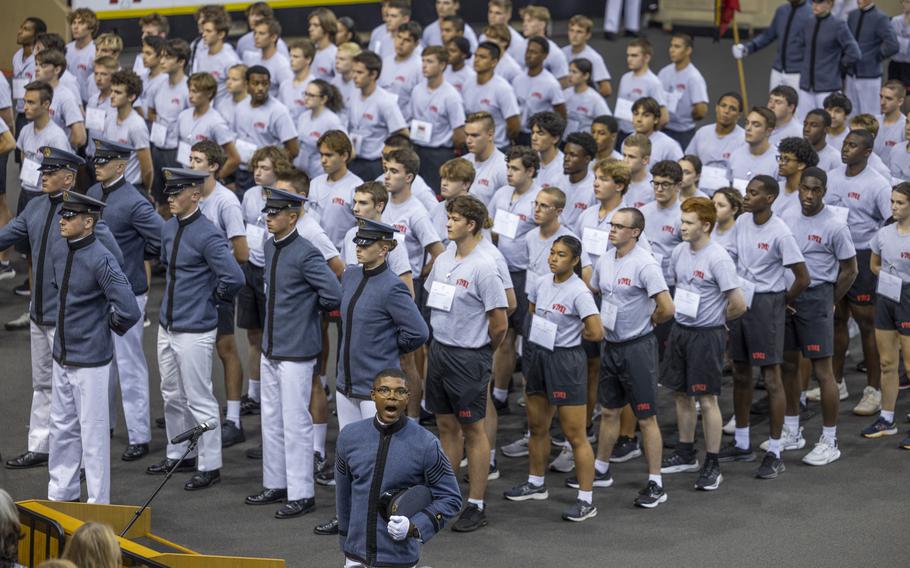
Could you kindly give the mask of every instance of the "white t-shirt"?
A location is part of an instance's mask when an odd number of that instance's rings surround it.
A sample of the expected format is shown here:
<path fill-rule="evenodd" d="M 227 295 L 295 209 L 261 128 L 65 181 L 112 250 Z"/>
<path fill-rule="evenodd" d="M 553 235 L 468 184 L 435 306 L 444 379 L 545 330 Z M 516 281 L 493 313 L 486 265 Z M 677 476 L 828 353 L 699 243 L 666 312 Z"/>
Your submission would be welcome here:
<path fill-rule="evenodd" d="M 588 88 L 582 92 L 577 92 L 571 87 L 563 90 L 567 114 L 567 125 L 564 138 L 575 132 L 582 132 L 589 133 L 594 119 L 599 116 L 611 114 L 609 107 L 603 97 L 594 88 Z"/>
<path fill-rule="evenodd" d="M 80 101 L 87 101 L 89 97 L 88 87 L 90 83 L 88 78 L 93 72 L 96 53 L 96 49 L 93 41 L 89 41 L 83 48 L 78 48 L 74 40 L 66 44 L 65 52 L 65 56 L 67 64 L 67 69 L 75 75 L 79 82 L 80 88 Z"/>
<path fill-rule="evenodd" d="M 360 137 L 360 145 L 358 157 L 368 160 L 375 160 L 380 158 L 385 139 L 392 134 L 408 126 L 393 95 L 378 85 L 369 97 L 364 98 L 361 93 L 355 94 L 351 101 L 349 117 L 349 131 L 353 137 Z M 357 145 L 355 141 L 355 152 Z"/>
<path fill-rule="evenodd" d="M 412 276 L 418 277 L 423 267 L 426 247 L 441 241 L 426 209 L 413 194 L 410 198 L 401 203 L 394 203 L 390 198 L 382 214 L 382 222 L 394 226 L 404 238 L 404 244 L 407 250 L 412 270 Z"/>
<path fill-rule="evenodd" d="M 428 142 L 411 138 L 416 145 L 436 148 L 453 146 L 453 131 L 458 128 L 463 127 L 465 122 L 465 113 L 462 98 L 454 87 L 444 81 L 436 90 L 430 90 L 427 81 L 423 80 L 413 88 L 410 102 L 411 106 L 410 115 L 414 121 L 422 121 L 430 124 L 432 128 Z"/>
<path fill-rule="evenodd" d="M 548 38 L 547 39 L 549 46 L 549 51 L 544 62 L 544 68 L 552 74 L 555 78 L 560 79 L 567 76 L 569 72 L 568 61 L 566 56 L 555 42 Z M 524 56 L 520 58 L 515 58 L 519 61 L 524 62 Z"/>
<path fill-rule="evenodd" d="M 584 327 L 583 319 L 600 313 L 591 292 L 583 281 L 574 272 L 565 282 L 557 283 L 553 274 L 538 279 L 534 286 L 528 286 L 528 300 L 536 306 L 533 314 L 557 325 L 554 347 L 561 348 L 580 346 Z"/>
<path fill-rule="evenodd" d="M 498 62 L 493 72 L 507 81 L 511 84 L 517 76 L 518 76 L 524 73 L 523 66 L 520 64 L 507 53 L 505 53 Z"/>
<path fill-rule="evenodd" d="M 237 42 L 236 51 L 241 60 L 245 60 L 244 57 L 249 52 L 261 53 L 260 49 L 255 47 L 254 33 L 251 30 L 239 38 Z M 277 46 L 278 52 L 287 57 L 289 57 L 289 51 L 286 42 L 282 39 L 278 37 Z"/>
<path fill-rule="evenodd" d="M 695 128 L 695 122 L 692 116 L 692 105 L 709 102 L 706 80 L 692 62 L 681 70 L 677 70 L 675 64 L 671 63 L 661 69 L 658 76 L 666 92 L 669 121 L 666 128 L 675 131 L 687 131 Z"/>
<path fill-rule="evenodd" d="M 594 195 L 594 191 L 593 186 L 595 178 L 594 173 L 589 171 L 585 177 L 577 183 L 572 183 L 568 175 L 564 175 L 561 184 L 557 186 L 563 191 L 566 196 L 566 204 L 560 218 L 560 222 L 568 227 L 577 234 L 579 234 L 578 225 L 578 221 L 582 214 L 591 206 L 598 203 Z"/>
<path fill-rule="evenodd" d="M 167 131 L 164 142 L 159 148 L 164 149 L 177 149 L 179 136 L 177 120 L 181 112 L 189 106 L 188 97 L 188 87 L 186 77 L 174 85 L 167 81 L 160 83 L 155 90 L 154 95 L 149 102 L 150 108 L 154 109 L 156 113 L 155 123 L 160 124 L 165 127 Z"/>
<path fill-rule="evenodd" d="M 228 240 L 246 235 L 244 220 L 244 213 L 240 202 L 234 192 L 217 182 L 212 193 L 199 201 L 199 208 L 203 215 L 211 221 Z"/>
<path fill-rule="evenodd" d="M 868 166 L 856 176 L 848 177 L 846 173 L 847 166 L 845 165 L 828 172 L 827 192 L 824 199 L 826 204 L 848 208 L 848 224 L 856 249 L 864 250 L 869 248 L 869 243 L 882 225 L 891 215 L 891 184 Z"/>
<path fill-rule="evenodd" d="M 431 23 L 424 29 L 422 37 L 422 42 L 424 46 L 438 46 L 443 45 L 441 33 L 441 21 L 438 19 Z M 471 26 L 465 23 L 464 30 L 464 38 L 468 40 L 470 47 L 472 53 L 475 52 L 478 44 L 477 36 Z"/>
<path fill-rule="evenodd" d="M 685 150 L 685 154 L 696 155 L 702 161 L 703 167 L 708 166 L 729 170 L 729 163 L 734 151 L 745 144 L 745 131 L 739 126 L 735 126 L 731 132 L 721 137 L 716 134 L 716 124 L 709 124 L 699 128 Z"/>
<path fill-rule="evenodd" d="M 489 158 L 483 162 L 477 162 L 474 154 L 470 153 L 463 156 L 475 167 L 475 178 L 468 192 L 479 199 L 488 207 L 493 195 L 497 189 L 507 184 L 507 171 L 505 155 L 495 147 Z"/>
<path fill-rule="evenodd" d="M 879 123 L 879 129 L 874 141 L 874 151 L 890 169 L 891 155 L 894 148 L 900 146 L 906 146 L 906 140 L 904 136 L 906 118 L 903 114 L 899 118 L 894 124 L 886 124 L 882 115 L 877 116 Z"/>
<path fill-rule="evenodd" d="M 411 107 L 410 102 L 411 92 L 423 79 L 421 70 L 422 60 L 416 48 L 409 57 L 402 61 L 398 61 L 394 55 L 383 58 L 382 71 L 378 81 L 378 85 L 397 97 L 397 103 L 405 120 L 410 120 Z"/>
<path fill-rule="evenodd" d="M 564 180 L 564 155 L 562 151 L 557 150 L 555 157 L 545 165 L 541 159 L 540 168 L 534 182 L 542 188 L 553 186 L 562 189 L 560 185 Z"/>
<path fill-rule="evenodd" d="M 100 100 L 101 93 L 96 90 L 90 96 L 86 106 L 86 128 L 87 134 L 86 155 L 90 157 L 94 156 L 95 150 L 94 139 L 103 135 L 104 123 L 106 122 L 108 113 L 115 112 L 111 106 L 110 97 Z M 93 111 L 89 109 L 97 109 L 104 113 L 101 129 L 97 129 L 89 128 L 88 113 Z M 1 90 L 3 85 L 0 85 Z"/>
<path fill-rule="evenodd" d="M 297 130 L 286 107 L 273 97 L 269 97 L 265 103 L 256 107 L 252 106 L 250 97 L 237 105 L 234 115 L 233 128 L 237 136 L 237 140 L 252 144 L 257 148 L 273 145 L 280 146 L 286 141 L 297 138 Z M 243 159 L 239 168 L 247 170 L 248 165 Z"/>
<path fill-rule="evenodd" d="M 645 205 L 640 209 L 645 218 L 645 225 L 644 234 L 652 248 L 652 253 L 660 262 L 663 275 L 668 285 L 673 286 L 675 282 L 670 275 L 670 255 L 673 250 L 681 241 L 680 231 L 681 217 L 681 211 L 677 202 L 664 209 L 655 200 Z"/>
<path fill-rule="evenodd" d="M 228 125 L 233 126 L 235 113 L 237 106 L 241 103 L 250 101 L 250 96 L 246 95 L 240 102 L 234 103 L 232 95 L 219 101 L 216 99 L 214 106 L 219 113 L 224 118 Z"/>
<path fill-rule="evenodd" d="M 23 154 L 23 161 L 29 160 L 35 168 L 41 164 L 42 158 L 38 150 L 43 146 L 47 146 L 72 152 L 68 137 L 61 127 L 54 122 L 49 120 L 46 126 L 40 131 L 36 130 L 33 122 L 27 123 L 18 134 L 16 146 Z M 37 183 L 33 184 L 22 177 L 20 179 L 22 189 L 35 192 L 41 191 L 40 173 L 37 179 Z M 24 162 L 22 168 L 26 167 Z"/>
<path fill-rule="evenodd" d="M 904 286 L 910 284 L 910 234 L 901 235 L 898 230 L 898 225 L 895 223 L 882 228 L 870 242 L 871 250 L 881 258 L 882 270 L 890 274 L 900 277 Z"/>
<path fill-rule="evenodd" d="M 802 138 L 802 125 L 795 116 L 785 125 L 777 125 L 772 132 L 769 138 L 769 141 L 772 148 L 776 149 L 781 140 L 788 137 L 793 137 Z"/>
<path fill-rule="evenodd" d="M 207 72 L 215 79 L 217 86 L 215 98 L 216 103 L 226 99 L 230 99 L 231 95 L 227 92 L 226 81 L 229 68 L 241 62 L 240 58 L 230 44 L 225 43 L 220 51 L 216 54 L 212 54 L 208 49 L 202 50 L 197 50 L 195 59 L 193 63 L 192 72 Z"/>
<path fill-rule="evenodd" d="M 445 81 L 450 84 L 456 89 L 461 97 L 463 93 L 463 88 L 468 79 L 476 78 L 476 73 L 472 67 L 466 64 L 459 70 L 455 71 L 450 65 L 446 67 L 444 74 Z"/>
<path fill-rule="evenodd" d="M 324 108 L 318 117 L 313 117 L 311 110 L 307 110 L 301 114 L 297 120 L 297 130 L 300 149 L 298 154 L 294 160 L 294 166 L 308 174 L 310 179 L 323 174 L 317 142 L 324 133 L 331 130 L 344 130 L 345 128 L 340 117 L 328 108 Z"/>
<path fill-rule="evenodd" d="M 751 213 L 744 213 L 737 220 L 736 240 L 738 253 L 737 270 L 740 276 L 754 283 L 756 293 L 782 292 L 786 289 L 786 267 L 805 261 L 792 233 L 785 222 L 775 215 L 762 225 L 755 224 Z"/>
<path fill-rule="evenodd" d="M 834 148 L 829 144 L 826 143 L 822 150 L 817 152 L 818 158 L 819 160 L 817 166 L 827 172 L 838 167 L 843 164 L 840 152 Z"/>
<path fill-rule="evenodd" d="M 33 81 L 35 77 L 35 57 L 34 52 L 27 57 L 24 57 L 23 48 L 19 48 L 15 53 L 13 57 L 13 95 L 19 95 L 17 86 L 23 90 L 25 85 Z M 24 112 L 24 99 L 20 96 L 15 96 L 16 104 L 16 112 L 20 113 Z"/>
<path fill-rule="evenodd" d="M 311 180 L 309 198 L 309 203 L 317 208 L 320 218 L 320 223 L 338 250 L 342 248 L 344 236 L 348 230 L 357 224 L 352 211 L 352 203 L 355 188 L 363 183 L 363 180 L 348 170 L 343 178 L 333 182 L 329 180 L 327 174 L 323 174 Z"/>
<path fill-rule="evenodd" d="M 529 261 L 527 271 L 526 290 L 536 286 L 539 279 L 551 274 L 548 261 L 551 248 L 556 239 L 562 236 L 578 237 L 574 232 L 564 225 L 560 225 L 556 232 L 547 238 L 542 238 L 539 225 L 528 232 L 525 238 L 527 245 Z M 580 257 L 581 268 L 589 267 L 592 263 L 590 257 L 582 250 Z"/>
<path fill-rule="evenodd" d="M 654 164 L 663 160 L 669 160 L 676 161 L 682 158 L 683 152 L 678 142 L 661 131 L 653 131 L 649 137 L 652 145 L 650 164 Z"/>
<path fill-rule="evenodd" d="M 181 112 L 178 118 L 178 144 L 183 143 L 188 145 L 190 150 L 195 143 L 200 141 L 210 139 L 223 146 L 235 140 L 235 136 L 225 120 L 214 108 L 210 107 L 205 114 L 199 117 L 195 117 L 195 109 L 188 108 Z M 188 163 L 183 166 L 189 167 Z"/>
<path fill-rule="evenodd" d="M 655 99 L 661 107 L 666 107 L 666 93 L 660 79 L 648 68 L 642 75 L 636 75 L 631 71 L 627 72 L 622 76 L 617 93 L 617 97 L 633 103 L 638 99 L 642 97 L 651 97 Z M 634 132 L 631 122 L 624 119 L 618 120 L 620 129 L 623 132 L 630 133 Z"/>
<path fill-rule="evenodd" d="M 314 220 L 310 215 L 305 214 L 302 218 L 299 219 L 296 228 L 297 232 L 317 248 L 327 262 L 333 258 L 341 256 L 338 249 L 334 245 L 318 221 Z"/>
<path fill-rule="evenodd" d="M 611 79 L 611 76 L 607 68 L 603 58 L 594 48 L 586 44 L 582 49 L 580 53 L 573 53 L 571 44 L 560 48 L 568 63 L 575 59 L 586 59 L 591 62 L 592 66 L 591 80 L 596 84 L 602 81 Z"/>
<path fill-rule="evenodd" d="M 684 290 L 698 295 L 699 299 L 695 317 L 681 313 L 677 308 L 674 319 L 681 324 L 693 327 L 714 327 L 724 325 L 726 320 L 725 311 L 727 306 L 726 293 L 740 287 L 740 282 L 737 276 L 735 264 L 723 246 L 711 240 L 708 245 L 695 252 L 689 243 L 681 243 L 672 250 L 669 266 L 669 272 L 675 283 L 677 290 Z"/>
<path fill-rule="evenodd" d="M 279 86 L 277 98 L 283 104 L 287 107 L 292 119 L 296 122 L 302 113 L 307 110 L 305 106 L 305 91 L 310 82 L 316 78 L 311 71 L 305 79 L 299 82 L 294 77 L 285 81 Z"/>
<path fill-rule="evenodd" d="M 824 283 L 836 283 L 839 271 L 839 262 L 856 256 L 856 251 L 847 225 L 830 208 L 826 207 L 811 217 L 805 216 L 800 209 L 785 214 L 781 216 L 793 234 L 803 255 L 810 278 L 810 288 Z"/>
<path fill-rule="evenodd" d="M 637 338 L 651 332 L 653 328 L 651 317 L 656 305 L 654 297 L 668 288 L 657 262 L 650 254 L 639 246 L 635 246 L 621 258 L 617 259 L 615 247 L 605 252 L 594 266 L 591 285 L 600 291 L 602 304 L 609 303 L 616 309 L 615 325 L 610 329 L 606 320 L 603 321 L 605 339 L 609 342 L 622 342 Z"/>
<path fill-rule="evenodd" d="M 767 175 L 776 179 L 778 170 L 777 155 L 776 148 L 771 144 L 763 154 L 757 156 L 751 153 L 749 144 L 744 144 L 733 151 L 730 160 L 730 173 L 734 186 L 743 186 L 740 190 L 744 194 L 744 184 L 757 175 Z"/>
<path fill-rule="evenodd" d="M 129 183 L 136 185 L 142 183 L 140 166 L 136 151 L 150 148 L 150 133 L 146 122 L 134 109 L 124 121 L 120 123 L 116 110 L 108 113 L 103 134 L 103 138 L 122 144 L 131 146 L 134 150 L 127 162 L 125 177 Z"/>
<path fill-rule="evenodd" d="M 462 93 L 464 100 L 465 112 L 469 114 L 482 111 L 488 112 L 492 115 L 495 126 L 494 142 L 497 148 L 504 148 L 508 143 L 506 125 L 506 119 L 520 115 L 521 111 L 512 85 L 500 77 L 494 74 L 491 79 L 482 85 L 478 84 L 476 77 L 466 82 Z"/>
<path fill-rule="evenodd" d="M 335 76 L 335 63 L 337 52 L 337 48 L 334 43 L 330 42 L 326 48 L 322 49 L 317 49 L 316 53 L 311 64 L 311 72 L 318 78 L 329 81 Z"/>
<path fill-rule="evenodd" d="M 270 58 L 264 59 L 260 50 L 248 51 L 242 56 L 244 62 L 248 68 L 258 64 L 269 70 L 270 74 L 270 87 L 269 94 L 273 97 L 277 97 L 279 86 L 284 82 L 292 79 L 294 74 L 291 69 L 288 56 L 284 55 L 280 51 L 276 51 Z"/>
<path fill-rule="evenodd" d="M 507 185 L 498 189 L 494 195 L 488 208 L 489 213 L 495 224 L 496 217 L 504 213 L 518 216 L 517 226 L 514 237 L 509 237 L 503 234 L 498 235 L 498 247 L 507 260 L 510 271 L 519 271 L 527 269 L 529 260 L 526 236 L 535 227 L 532 204 L 536 199 L 541 188 L 535 184 L 521 195 L 516 195 L 513 187 Z"/>
<path fill-rule="evenodd" d="M 654 201 L 654 192 L 651 184 L 652 176 L 648 172 L 646 178 L 641 181 L 631 181 L 624 198 L 625 202 L 630 206 L 640 209 L 646 204 Z"/>
<path fill-rule="evenodd" d="M 553 106 L 565 103 L 561 86 L 555 76 L 546 70 L 542 70 L 537 76 L 531 76 L 526 72 L 516 76 L 512 83 L 521 111 L 522 132 L 530 132 L 529 119 L 535 114 L 546 111 L 553 111 Z"/>
<path fill-rule="evenodd" d="M 368 49 L 379 55 L 382 59 L 395 53 L 394 44 L 394 36 L 387 28 L 385 24 L 379 24 L 371 33 Z"/>
<path fill-rule="evenodd" d="M 77 98 L 70 90 L 59 88 L 54 90 L 53 97 L 49 109 L 49 113 L 53 121 L 59 125 L 68 135 L 72 125 L 84 121 L 81 102 Z"/>

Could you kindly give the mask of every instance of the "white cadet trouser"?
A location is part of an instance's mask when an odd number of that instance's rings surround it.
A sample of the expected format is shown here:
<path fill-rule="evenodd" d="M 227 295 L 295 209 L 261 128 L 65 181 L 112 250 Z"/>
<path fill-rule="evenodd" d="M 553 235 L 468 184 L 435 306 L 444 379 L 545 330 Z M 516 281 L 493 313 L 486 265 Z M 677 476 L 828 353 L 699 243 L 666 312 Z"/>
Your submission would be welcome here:
<path fill-rule="evenodd" d="M 157 347 L 159 370 L 161 378 L 161 391 L 164 405 L 167 439 L 169 440 L 183 432 L 208 421 L 215 421 L 219 426 L 202 435 L 199 442 L 197 467 L 198 471 L 213 471 L 222 468 L 220 413 L 219 406 L 212 389 L 212 364 L 216 330 L 199 333 L 172 332 L 159 325 Z M 189 441 L 176 445 L 168 443 L 166 456 L 171 459 L 178 459 L 183 455 Z"/>
<path fill-rule="evenodd" d="M 620 12 L 622 12 L 624 17 L 624 26 L 627 31 L 633 31 L 638 32 L 640 28 L 640 22 L 641 0 L 607 0 L 605 4 L 604 21 L 604 30 L 613 33 L 617 33 L 619 29 Z"/>
<path fill-rule="evenodd" d="M 800 73 L 786 73 L 772 69 L 770 72 L 769 91 L 777 86 L 782 85 L 789 86 L 798 91 L 799 89 Z"/>
<path fill-rule="evenodd" d="M 355 560 L 345 557 L 345 563 L 343 568 L 365 568 L 365 565 Z M 416 568 L 416 563 L 415 566 L 411 568 Z"/>
<path fill-rule="evenodd" d="M 151 441 L 148 367 L 143 349 L 144 321 L 141 319 L 122 336 L 112 332 L 115 358 L 111 368 L 109 380 L 110 422 L 112 429 L 117 421 L 116 390 L 119 383 L 129 444 L 145 444 Z M 147 294 L 135 296 L 140 312 L 144 313 L 148 298 Z"/>
<path fill-rule="evenodd" d="M 795 115 L 801 120 L 804 120 L 807 113 L 815 109 L 824 109 L 824 100 L 833 92 L 809 92 L 798 88 L 799 101 Z"/>
<path fill-rule="evenodd" d="M 881 113 L 880 104 L 880 93 L 882 82 L 882 78 L 858 78 L 848 75 L 846 78 L 844 92 L 853 104 L 853 111 L 850 116 L 861 114 L 867 114 L 878 115 Z"/>
<path fill-rule="evenodd" d="M 76 500 L 80 498 L 80 466 L 84 465 L 89 503 L 110 504 L 110 447 L 107 382 L 110 364 L 97 367 L 83 367 L 63 366 L 53 361 L 53 388 L 50 412 L 50 441 L 48 499 L 58 501 Z"/>
<path fill-rule="evenodd" d="M 263 486 L 268 489 L 287 489 L 287 497 L 289 501 L 315 497 L 314 475 L 314 433 L 313 420 L 309 410 L 314 368 L 317 360 L 303 361 L 281 361 L 270 359 L 263 355 L 260 365 L 261 424 L 263 453 Z"/>
<path fill-rule="evenodd" d="M 361 420 L 374 417 L 376 413 L 376 408 L 375 403 L 371 400 L 362 400 L 354 398 L 348 398 L 339 391 L 336 390 L 336 409 L 339 426 L 339 432 L 344 429 L 347 425 Z"/>
<path fill-rule="evenodd" d="M 33 394 L 30 415 L 28 446 L 29 451 L 40 453 L 49 453 L 49 446 L 50 418 L 53 378 L 53 345 L 55 333 L 55 327 L 49 326 L 40 326 L 30 320 L 30 342 Z"/>

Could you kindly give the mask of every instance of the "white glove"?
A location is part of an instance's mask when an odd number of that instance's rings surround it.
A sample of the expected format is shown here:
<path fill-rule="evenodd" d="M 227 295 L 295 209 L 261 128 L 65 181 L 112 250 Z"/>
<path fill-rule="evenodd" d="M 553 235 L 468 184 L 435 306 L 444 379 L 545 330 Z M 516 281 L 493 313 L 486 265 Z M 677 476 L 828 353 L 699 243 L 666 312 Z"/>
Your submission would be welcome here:
<path fill-rule="evenodd" d="M 748 53 L 747 49 L 743 44 L 739 43 L 732 46 L 732 54 L 734 58 L 738 60 L 744 58 Z"/>
<path fill-rule="evenodd" d="M 395 515 L 391 516 L 387 525 L 387 532 L 395 541 L 402 541 L 407 538 L 410 527 L 410 522 L 408 518 L 403 516 Z"/>

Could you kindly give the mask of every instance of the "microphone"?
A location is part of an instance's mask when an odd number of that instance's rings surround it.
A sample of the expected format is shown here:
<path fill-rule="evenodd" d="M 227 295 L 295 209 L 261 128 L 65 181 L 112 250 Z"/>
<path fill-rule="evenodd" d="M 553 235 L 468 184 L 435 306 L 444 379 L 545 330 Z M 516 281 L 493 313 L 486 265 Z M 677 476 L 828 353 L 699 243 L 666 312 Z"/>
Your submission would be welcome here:
<path fill-rule="evenodd" d="M 216 419 L 211 419 L 176 436 L 171 440 L 171 444 L 179 444 L 185 441 L 201 436 L 204 432 L 212 430 L 218 426 Z"/>

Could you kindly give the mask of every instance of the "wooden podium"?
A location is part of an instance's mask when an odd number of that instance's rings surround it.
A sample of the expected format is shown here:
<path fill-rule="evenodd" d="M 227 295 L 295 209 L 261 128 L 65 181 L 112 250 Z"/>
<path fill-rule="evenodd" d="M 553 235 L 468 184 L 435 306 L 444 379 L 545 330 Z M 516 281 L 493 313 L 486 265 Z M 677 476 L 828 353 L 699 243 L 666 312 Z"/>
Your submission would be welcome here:
<path fill-rule="evenodd" d="M 58 557 L 62 554 L 66 540 L 82 525 L 88 522 L 97 522 L 109 525 L 118 534 L 127 526 L 138 508 L 132 506 L 73 503 L 39 500 L 25 500 L 17 503 L 23 534 L 19 547 L 19 563 L 26 567 L 33 568 L 45 559 Z M 153 534 L 151 530 L 151 508 L 144 511 L 125 537 L 118 537 L 124 566 L 137 566 L 183 568 L 284 568 L 286 561 L 279 559 L 203 555 Z"/>

